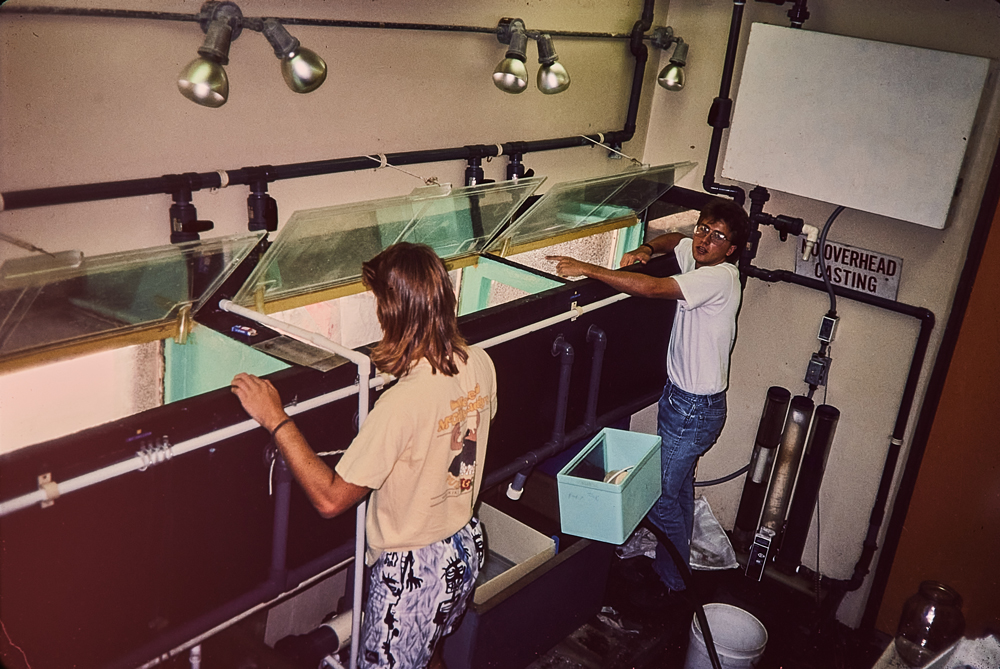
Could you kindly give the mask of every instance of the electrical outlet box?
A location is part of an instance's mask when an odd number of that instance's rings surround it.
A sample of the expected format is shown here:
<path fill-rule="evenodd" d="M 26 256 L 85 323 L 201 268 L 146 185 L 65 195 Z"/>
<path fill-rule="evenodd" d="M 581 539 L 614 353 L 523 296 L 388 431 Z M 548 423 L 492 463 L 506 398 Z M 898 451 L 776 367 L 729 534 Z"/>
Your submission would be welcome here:
<path fill-rule="evenodd" d="M 817 353 L 813 353 L 809 363 L 804 381 L 811 386 L 825 386 L 826 384 L 830 366 L 832 361 L 830 357 L 821 355 Z"/>
<path fill-rule="evenodd" d="M 822 318 L 817 338 L 824 343 L 831 343 L 834 338 L 836 328 L 839 321 L 838 317 L 826 315 Z"/>

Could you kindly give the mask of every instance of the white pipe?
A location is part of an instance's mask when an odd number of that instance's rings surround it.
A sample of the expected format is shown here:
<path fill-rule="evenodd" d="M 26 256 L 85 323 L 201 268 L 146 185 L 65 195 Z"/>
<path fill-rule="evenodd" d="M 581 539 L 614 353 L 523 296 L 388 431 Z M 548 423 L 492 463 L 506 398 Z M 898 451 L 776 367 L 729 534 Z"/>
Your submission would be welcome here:
<path fill-rule="evenodd" d="M 329 568 L 304 581 L 294 588 L 285 592 L 269 601 L 257 605 L 220 624 L 196 637 L 191 639 L 137 668 L 138 669 L 149 669 L 168 659 L 176 656 L 186 650 L 198 645 L 216 634 L 260 610 L 268 608 L 309 587 L 314 583 L 330 574 L 342 570 L 351 560 L 345 560 Z"/>
<path fill-rule="evenodd" d="M 148 460 L 136 456 L 123 461 L 63 482 L 56 482 L 59 496 L 150 466 Z M 258 428 L 256 421 L 251 419 L 169 446 L 169 457 L 181 455 L 219 442 Z M 286 413 L 293 416 L 358 393 L 358 385 L 343 388 L 285 407 Z M 0 503 L 0 517 L 49 500 L 50 496 L 41 489 Z M 380 387 L 386 383 L 386 378 L 377 376 L 370 381 L 370 387 Z"/>
<path fill-rule="evenodd" d="M 369 398 L 369 384 L 361 383 L 359 379 L 365 379 L 371 377 L 372 365 L 369 357 L 361 353 L 343 346 L 323 336 L 278 320 L 235 304 L 228 300 L 223 300 L 218 304 L 221 309 L 244 317 L 267 327 L 275 331 L 341 356 L 355 363 L 358 369 L 359 407 L 359 427 L 363 424 L 368 414 Z M 356 508 L 356 531 L 354 577 L 353 610 L 360 613 L 352 617 L 352 627 L 350 661 L 350 669 L 356 669 L 359 646 L 363 581 L 363 572 L 365 556 L 365 528 L 366 504 L 363 500 Z"/>
<path fill-rule="evenodd" d="M 586 313 L 609 305 L 630 297 L 627 293 L 620 293 L 613 296 L 597 302 L 580 307 L 573 307 L 569 311 L 505 333 L 478 343 L 478 347 L 488 348 L 567 320 L 573 320 Z"/>

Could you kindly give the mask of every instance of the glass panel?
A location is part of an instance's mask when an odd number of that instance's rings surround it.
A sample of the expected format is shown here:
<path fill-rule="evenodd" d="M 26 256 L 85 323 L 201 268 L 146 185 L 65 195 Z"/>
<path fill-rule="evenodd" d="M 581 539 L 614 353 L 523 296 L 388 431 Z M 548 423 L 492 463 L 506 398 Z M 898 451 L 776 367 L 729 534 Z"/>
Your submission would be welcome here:
<path fill-rule="evenodd" d="M 443 258 L 481 251 L 484 245 L 542 183 L 545 178 L 530 178 L 448 190 L 443 187 L 422 188 L 406 196 L 294 212 L 260 264 L 233 300 L 248 307 L 255 303 L 255 293 L 262 291 L 265 302 L 314 292 L 358 280 L 361 274 L 361 264 L 395 242 L 404 241 L 428 244 Z"/>
<path fill-rule="evenodd" d="M 506 246 L 516 247 L 531 244 L 573 230 L 579 230 L 615 219 L 641 212 L 670 188 L 680 178 L 696 165 L 692 162 L 637 169 L 616 175 L 556 184 L 511 226 L 488 244 L 488 251 L 499 252 Z"/>
<path fill-rule="evenodd" d="M 200 306 L 259 242 L 264 233 L 250 234 L 91 257 L 77 255 L 61 266 L 54 266 L 49 257 L 38 267 L 25 258 L 4 264 L 0 269 L 0 355 L 106 333 L 173 318 L 182 305 Z"/>

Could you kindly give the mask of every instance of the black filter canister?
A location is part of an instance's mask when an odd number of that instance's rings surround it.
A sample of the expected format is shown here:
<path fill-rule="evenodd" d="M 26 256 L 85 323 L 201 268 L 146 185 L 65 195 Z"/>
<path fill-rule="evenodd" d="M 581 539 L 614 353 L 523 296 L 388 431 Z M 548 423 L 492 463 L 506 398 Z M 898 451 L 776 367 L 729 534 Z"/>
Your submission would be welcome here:
<path fill-rule="evenodd" d="M 760 418 L 748 472 L 744 485 L 733 531 L 733 537 L 739 549 L 746 549 L 750 546 L 757 529 L 772 469 L 775 454 L 780 443 L 783 427 L 791 396 L 790 391 L 781 387 L 773 386 L 768 389 L 764 408 Z"/>

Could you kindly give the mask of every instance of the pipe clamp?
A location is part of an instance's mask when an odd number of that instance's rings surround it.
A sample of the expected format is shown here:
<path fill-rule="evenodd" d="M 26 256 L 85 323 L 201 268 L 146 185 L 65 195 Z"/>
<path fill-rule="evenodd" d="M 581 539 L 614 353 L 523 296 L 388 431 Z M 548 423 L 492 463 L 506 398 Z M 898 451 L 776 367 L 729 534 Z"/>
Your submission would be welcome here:
<path fill-rule="evenodd" d="M 44 493 L 47 498 L 40 503 L 41 508 L 47 508 L 53 505 L 55 500 L 59 498 L 60 492 L 57 483 L 52 480 L 51 473 L 46 473 L 38 476 L 38 489 Z"/>

